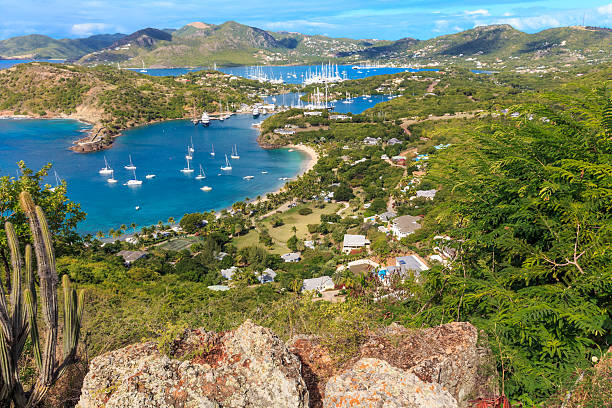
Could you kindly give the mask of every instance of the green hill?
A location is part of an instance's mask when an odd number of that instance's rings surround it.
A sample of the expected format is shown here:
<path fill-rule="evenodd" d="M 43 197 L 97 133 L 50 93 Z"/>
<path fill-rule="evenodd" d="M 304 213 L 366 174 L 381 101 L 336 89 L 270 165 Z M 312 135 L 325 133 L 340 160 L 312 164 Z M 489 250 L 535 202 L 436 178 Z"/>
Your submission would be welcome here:
<path fill-rule="evenodd" d="M 25 36 L 15 37 L 0 41 L 0 58 L 8 59 L 13 58 L 62 59 L 78 59 L 84 55 L 109 46 L 125 35 L 121 34 L 106 34 L 91 36 L 87 38 L 77 39 L 54 39 L 47 36 L 34 34 Z"/>

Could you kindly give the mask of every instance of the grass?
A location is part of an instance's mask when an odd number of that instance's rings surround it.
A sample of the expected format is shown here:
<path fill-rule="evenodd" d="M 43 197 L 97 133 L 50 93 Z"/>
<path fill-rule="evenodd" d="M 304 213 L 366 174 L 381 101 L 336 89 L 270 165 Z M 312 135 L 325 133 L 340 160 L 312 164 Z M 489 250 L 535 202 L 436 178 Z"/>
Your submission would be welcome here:
<path fill-rule="evenodd" d="M 341 204 L 326 204 L 324 208 L 316 208 L 314 203 L 307 203 L 290 209 L 283 213 L 265 218 L 262 223 L 268 230 L 273 240 L 274 245 L 270 252 L 280 254 L 291 251 L 286 247 L 286 242 L 293 234 L 292 227 L 296 226 L 296 234 L 299 239 L 303 240 L 310 237 L 307 227 L 308 224 L 319 224 L 321 214 L 330 214 L 334 213 L 341 208 Z M 259 240 L 259 233 L 255 230 L 251 230 L 249 233 L 235 239 L 233 242 L 236 247 L 241 248 L 256 245 L 260 245 Z M 285 224 L 275 228 L 272 227 L 271 222 L 273 217 L 280 217 Z M 310 208 L 313 212 L 307 215 L 300 215 L 298 212 L 300 208 Z"/>

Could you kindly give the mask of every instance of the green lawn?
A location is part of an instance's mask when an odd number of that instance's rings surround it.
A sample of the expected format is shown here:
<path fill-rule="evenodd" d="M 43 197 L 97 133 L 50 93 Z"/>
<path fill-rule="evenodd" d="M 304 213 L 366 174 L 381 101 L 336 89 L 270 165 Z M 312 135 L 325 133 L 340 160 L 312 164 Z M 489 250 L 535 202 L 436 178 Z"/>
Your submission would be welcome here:
<path fill-rule="evenodd" d="M 310 238 L 307 228 L 307 224 L 316 224 L 320 223 L 320 215 L 335 213 L 341 206 L 341 204 L 326 204 L 324 208 L 315 208 L 314 203 L 308 203 L 290 209 L 286 212 L 268 217 L 263 220 L 263 224 L 268 230 L 274 242 L 274 246 L 271 252 L 281 254 L 291 251 L 286 247 L 286 242 L 293 234 L 292 227 L 295 226 L 297 230 L 295 235 L 302 240 Z M 256 230 L 252 230 L 247 234 L 233 240 L 234 245 L 239 248 L 255 245 L 261 245 L 259 242 L 259 235 Z M 285 224 L 279 227 L 273 228 L 271 224 L 271 217 L 279 216 Z M 310 208 L 313 212 L 307 215 L 299 215 L 298 210 L 305 207 Z"/>

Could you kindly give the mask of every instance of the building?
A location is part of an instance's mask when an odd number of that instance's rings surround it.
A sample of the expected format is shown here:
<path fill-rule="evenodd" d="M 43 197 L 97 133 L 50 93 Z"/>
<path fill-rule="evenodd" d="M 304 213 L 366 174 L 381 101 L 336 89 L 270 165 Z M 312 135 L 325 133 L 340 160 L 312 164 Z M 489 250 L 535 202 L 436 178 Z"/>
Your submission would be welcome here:
<path fill-rule="evenodd" d="M 358 250 L 364 248 L 369 249 L 370 242 L 364 235 L 360 235 L 344 234 L 343 245 L 342 251 L 347 254 L 351 253 L 354 250 Z"/>
<path fill-rule="evenodd" d="M 396 266 L 401 267 L 405 267 L 410 270 L 421 271 L 428 270 L 429 268 L 423 260 L 417 255 L 408 255 L 406 256 L 396 257 Z"/>
<path fill-rule="evenodd" d="M 400 144 L 403 142 L 396 138 L 392 138 L 386 142 L 388 143 L 386 144 L 391 145 Z"/>
<path fill-rule="evenodd" d="M 304 241 L 304 246 L 307 248 L 311 249 L 315 249 L 315 241 L 311 240 L 308 240 Z"/>
<path fill-rule="evenodd" d="M 391 211 L 387 211 L 377 216 L 380 221 L 383 222 L 388 222 L 394 218 L 398 216 L 397 215 L 396 213 Z"/>
<path fill-rule="evenodd" d="M 226 291 L 230 289 L 228 286 L 224 285 L 213 285 L 206 287 L 210 290 L 215 291 Z"/>
<path fill-rule="evenodd" d="M 406 276 L 413 275 L 417 280 L 420 276 L 420 272 L 429 269 L 428 265 L 417 255 L 406 255 L 408 256 L 396 257 L 396 264 L 379 269 L 377 274 L 379 278 L 384 283 L 388 284 L 392 278 L 398 277 L 403 280 Z"/>
<path fill-rule="evenodd" d="M 304 279 L 303 284 L 301 290 L 302 292 L 309 291 L 314 291 L 321 292 L 327 290 L 331 290 L 335 288 L 335 285 L 331 277 L 327 276 L 320 276 L 322 277 L 308 279 Z"/>
<path fill-rule="evenodd" d="M 232 280 L 233 275 L 238 271 L 238 268 L 236 266 L 232 266 L 232 267 L 226 269 L 222 269 L 220 272 L 220 273 L 225 279 Z"/>
<path fill-rule="evenodd" d="M 293 252 L 289 253 L 281 255 L 281 257 L 284 261 L 285 262 L 299 262 L 301 258 L 301 254 L 298 252 Z"/>
<path fill-rule="evenodd" d="M 420 221 L 422 217 L 408 215 L 404 215 L 396 218 L 392 221 L 391 230 L 394 236 L 400 239 L 406 237 L 421 228 Z"/>
<path fill-rule="evenodd" d="M 329 119 L 334 120 L 348 120 L 352 119 L 350 116 L 342 114 L 335 114 L 329 116 Z"/>
<path fill-rule="evenodd" d="M 429 200 L 433 200 L 438 190 L 434 189 L 430 189 L 432 190 L 417 190 L 416 192 L 416 196 L 414 196 L 410 197 L 410 200 L 413 200 L 417 198 L 424 198 Z"/>
<path fill-rule="evenodd" d="M 305 111 L 304 114 L 306 116 L 321 116 L 322 112 L 323 111 Z"/>
<path fill-rule="evenodd" d="M 392 162 L 401 165 L 405 165 L 407 160 L 405 156 L 397 155 L 399 156 L 394 156 L 391 158 Z"/>
<path fill-rule="evenodd" d="M 146 257 L 149 254 L 145 251 L 136 251 L 122 250 L 115 255 L 123 258 L 125 265 L 129 265 L 139 259 Z"/>
<path fill-rule="evenodd" d="M 259 281 L 261 284 L 273 282 L 276 276 L 277 275 L 275 271 L 269 268 L 267 268 L 257 277 Z"/>
<path fill-rule="evenodd" d="M 372 146 L 377 145 L 382 141 L 380 140 L 382 139 L 378 138 L 367 137 L 363 139 L 363 144 L 364 144 Z"/>

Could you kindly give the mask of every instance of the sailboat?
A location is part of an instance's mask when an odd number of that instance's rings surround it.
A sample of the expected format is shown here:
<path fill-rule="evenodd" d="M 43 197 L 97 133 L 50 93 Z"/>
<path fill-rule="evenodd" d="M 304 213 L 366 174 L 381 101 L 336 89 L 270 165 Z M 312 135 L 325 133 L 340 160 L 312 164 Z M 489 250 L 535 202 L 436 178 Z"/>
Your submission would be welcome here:
<path fill-rule="evenodd" d="M 227 155 L 225 155 L 225 166 L 221 166 L 220 169 L 224 171 L 231 171 L 232 169 L 232 167 L 228 159 Z"/>
<path fill-rule="evenodd" d="M 347 92 L 346 97 L 346 99 L 342 102 L 345 104 L 349 104 L 353 103 L 353 100 L 351 98 L 350 93 Z"/>
<path fill-rule="evenodd" d="M 129 165 L 124 166 L 125 169 L 128 170 L 135 170 L 136 168 L 136 166 L 134 166 L 132 160 L 131 155 L 129 155 Z"/>
<path fill-rule="evenodd" d="M 188 160 L 192 160 L 193 158 L 191 154 L 191 148 L 189 145 L 187 148 L 187 155 L 184 157 Z"/>
<path fill-rule="evenodd" d="M 212 190 L 212 187 L 208 186 L 204 186 L 200 188 L 203 191 L 208 191 Z"/>
<path fill-rule="evenodd" d="M 142 181 L 136 178 L 135 169 L 132 169 L 133 173 L 133 179 L 128 180 L 126 184 L 125 182 L 125 185 L 130 186 L 138 186 L 142 184 Z"/>
<path fill-rule="evenodd" d="M 189 152 L 191 153 L 195 152 L 193 141 L 193 137 L 191 135 L 191 144 L 188 148 Z"/>
<path fill-rule="evenodd" d="M 199 166 L 200 172 L 195 178 L 198 180 L 206 178 L 206 176 L 203 170 L 203 168 L 201 164 Z"/>
<path fill-rule="evenodd" d="M 232 152 L 230 157 L 233 159 L 239 159 L 240 157 L 237 152 L 237 147 L 235 144 L 233 148 L 232 147 Z"/>
<path fill-rule="evenodd" d="M 53 187 L 49 188 L 49 191 L 54 192 L 61 184 L 61 180 L 58 175 L 56 171 L 54 169 L 54 174 L 56 182 L 56 185 Z"/>
<path fill-rule="evenodd" d="M 111 170 L 111 174 L 110 178 L 107 179 L 107 182 L 111 184 L 117 183 L 117 181 L 114 177 L 114 172 L 115 171 Z"/>
<path fill-rule="evenodd" d="M 99 174 L 103 175 L 110 174 L 114 171 L 109 167 L 106 157 L 104 156 L 105 167 L 99 170 Z"/>
<path fill-rule="evenodd" d="M 145 65 L 144 60 L 140 60 L 142 61 L 142 69 L 139 71 L 142 73 L 146 73 L 147 71 L 145 67 Z"/>
<path fill-rule="evenodd" d="M 210 155 L 214 157 L 215 155 L 214 148 L 214 144 L 211 144 L 211 150 L 212 148 Z"/>
<path fill-rule="evenodd" d="M 194 171 L 191 167 L 190 169 L 190 159 L 188 158 L 186 158 L 187 163 L 187 167 L 183 169 L 179 170 L 182 172 L 185 173 L 192 173 Z"/>

